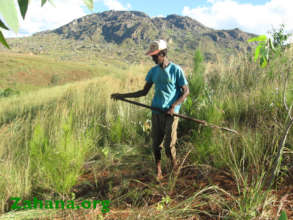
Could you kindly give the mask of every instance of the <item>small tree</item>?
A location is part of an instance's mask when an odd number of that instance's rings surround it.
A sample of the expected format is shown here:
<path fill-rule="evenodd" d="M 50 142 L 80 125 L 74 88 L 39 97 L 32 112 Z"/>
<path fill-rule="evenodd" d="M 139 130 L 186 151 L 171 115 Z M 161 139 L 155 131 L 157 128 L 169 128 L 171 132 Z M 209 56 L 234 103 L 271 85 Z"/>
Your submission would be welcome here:
<path fill-rule="evenodd" d="M 285 32 L 285 26 L 286 25 L 282 24 L 279 29 L 280 30 L 273 29 L 273 31 L 269 33 L 273 36 L 270 38 L 265 35 L 261 35 L 257 37 L 249 39 L 248 42 L 260 42 L 256 48 L 255 51 L 255 56 L 254 54 L 255 63 L 259 58 L 261 67 L 266 67 L 268 63 L 273 57 L 275 54 L 278 55 L 282 54 L 283 51 L 289 46 L 287 43 L 288 40 L 291 35 L 291 34 Z"/>
<path fill-rule="evenodd" d="M 268 32 L 272 35 L 273 39 L 273 44 L 275 48 L 280 50 L 280 52 L 284 51 L 285 49 L 289 47 L 288 41 L 291 34 L 287 33 L 286 33 L 285 29 L 285 25 L 283 24 L 281 24 L 279 29 L 277 30 L 275 29 L 274 28 L 272 32 Z"/>
<path fill-rule="evenodd" d="M 184 102 L 186 112 L 187 114 L 192 116 L 196 112 L 194 106 L 195 108 L 196 103 L 198 103 L 201 96 L 205 87 L 204 72 L 205 67 L 204 66 L 204 62 L 203 64 L 204 59 L 199 49 L 197 49 L 194 54 L 193 61 L 193 69 L 192 73 L 188 75 L 188 82 L 189 86 L 190 94 L 187 98 L 185 104 Z"/>
<path fill-rule="evenodd" d="M 193 70 L 191 75 L 190 75 L 188 80 L 189 82 L 190 93 L 196 97 L 197 98 L 204 87 L 204 66 L 203 62 L 204 58 L 199 49 L 198 48 L 195 52 L 193 59 Z"/>

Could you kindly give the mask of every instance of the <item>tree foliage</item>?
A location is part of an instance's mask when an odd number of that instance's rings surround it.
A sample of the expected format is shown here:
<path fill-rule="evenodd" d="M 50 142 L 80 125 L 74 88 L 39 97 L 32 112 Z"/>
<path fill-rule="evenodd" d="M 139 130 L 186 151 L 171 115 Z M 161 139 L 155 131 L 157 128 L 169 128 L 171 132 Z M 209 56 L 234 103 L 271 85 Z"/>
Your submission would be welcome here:
<path fill-rule="evenodd" d="M 18 8 L 23 19 L 25 19 L 26 14 L 29 6 L 30 0 L 17 0 L 17 6 L 14 0 L 3 0 L 1 1 L 0 2 L 0 13 L 2 17 L 3 20 L 0 19 L 0 43 L 6 47 L 9 48 L 9 46 L 1 30 L 2 29 L 15 31 L 13 32 L 18 33 L 19 29 L 19 25 L 18 12 L 17 8 Z M 91 10 L 93 10 L 93 0 L 83 0 L 84 4 Z M 44 6 L 48 1 L 53 5 L 54 5 L 53 0 L 41 0 L 41 6 Z"/>
<path fill-rule="evenodd" d="M 289 45 L 287 43 L 291 34 L 286 33 L 285 29 L 285 25 L 283 24 L 281 24 L 279 30 L 273 29 L 273 32 L 272 30 L 271 34 L 273 38 L 273 44 L 276 49 L 285 50 Z"/>
<path fill-rule="evenodd" d="M 273 29 L 272 33 L 271 31 L 272 38 L 267 37 L 266 35 L 262 35 L 249 39 L 248 42 L 259 42 L 258 46 L 256 47 L 254 56 L 255 62 L 256 62 L 259 58 L 261 67 L 265 68 L 272 57 L 276 54 L 279 55 L 289 46 L 287 43 L 288 40 L 291 35 L 291 34 L 285 32 L 285 26 L 286 25 L 282 24 L 279 29 L 280 30 Z"/>

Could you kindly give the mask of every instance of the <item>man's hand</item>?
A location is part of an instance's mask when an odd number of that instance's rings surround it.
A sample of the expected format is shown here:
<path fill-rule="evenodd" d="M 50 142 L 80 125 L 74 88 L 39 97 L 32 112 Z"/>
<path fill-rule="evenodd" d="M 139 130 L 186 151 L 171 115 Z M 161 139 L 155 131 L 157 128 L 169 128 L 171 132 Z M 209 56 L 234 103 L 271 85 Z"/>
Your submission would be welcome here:
<path fill-rule="evenodd" d="M 168 114 L 172 116 L 173 116 L 175 107 L 173 104 L 168 110 L 167 113 Z"/>
<path fill-rule="evenodd" d="M 189 89 L 187 85 L 184 85 L 181 87 L 183 91 L 183 93 L 171 106 L 166 113 L 172 116 L 173 116 L 174 112 L 174 110 L 175 106 L 181 104 L 185 99 L 188 95 L 189 93 Z"/>
<path fill-rule="evenodd" d="M 130 98 L 136 98 L 147 95 L 147 94 L 152 86 L 153 83 L 146 82 L 144 87 L 143 90 L 140 90 L 135 92 L 120 94 L 122 93 L 115 93 L 111 94 L 111 98 L 115 100 L 119 99 Z"/>
<path fill-rule="evenodd" d="M 115 100 L 119 99 L 123 99 L 124 97 L 124 95 L 119 93 L 113 93 L 112 95 L 111 93 L 111 98 Z"/>

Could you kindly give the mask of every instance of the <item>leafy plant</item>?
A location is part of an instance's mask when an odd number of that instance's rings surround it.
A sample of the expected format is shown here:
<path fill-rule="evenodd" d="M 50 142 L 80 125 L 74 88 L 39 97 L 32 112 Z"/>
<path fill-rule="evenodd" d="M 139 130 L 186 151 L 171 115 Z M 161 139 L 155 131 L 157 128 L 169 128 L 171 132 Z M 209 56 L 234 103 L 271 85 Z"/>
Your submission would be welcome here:
<path fill-rule="evenodd" d="M 288 220 L 288 218 L 285 211 L 283 209 L 281 212 L 281 216 L 280 214 L 279 220 Z"/>
<path fill-rule="evenodd" d="M 161 201 L 158 203 L 156 208 L 158 211 L 162 211 L 163 210 L 165 205 L 168 205 L 171 201 L 170 197 L 168 195 L 164 197 L 163 197 Z"/>
<path fill-rule="evenodd" d="M 4 45 L 5 47 L 10 48 L 1 30 L 1 28 L 7 30 L 12 29 L 16 34 L 19 30 L 19 24 L 17 8 L 14 1 L 12 0 L 8 0 L 10 1 L 0 1 L 0 13 L 2 16 L 4 21 L 3 22 L 0 18 L 0 43 Z M 28 0 L 18 0 L 18 6 L 23 19 L 25 19 L 26 14 L 30 1 Z M 93 10 L 93 0 L 83 0 L 86 6 L 91 10 Z M 42 6 L 49 1 L 53 6 L 53 0 L 41 0 L 41 6 Z"/>
<path fill-rule="evenodd" d="M 260 42 L 258 46 L 256 47 L 255 52 L 254 58 L 255 62 L 257 61 L 260 56 L 260 63 L 261 67 L 265 67 L 269 61 L 270 57 L 270 52 L 273 51 L 275 52 L 276 51 L 273 44 L 271 39 L 266 37 L 266 35 L 260 35 L 260 36 L 253 38 L 249 39 L 248 42 L 256 42 L 254 41 Z"/>
<path fill-rule="evenodd" d="M 288 46 L 287 42 L 289 38 L 292 34 L 286 33 L 285 29 L 285 25 L 283 24 L 281 24 L 279 30 L 273 29 L 273 32 L 272 30 L 271 34 L 273 38 L 273 44 L 275 48 L 283 50 Z"/>
<path fill-rule="evenodd" d="M 272 29 L 274 30 L 271 33 L 271 34 L 273 38 L 269 38 L 265 35 L 260 35 L 260 36 L 249 39 L 248 42 L 260 42 L 256 48 L 254 58 L 256 63 L 259 57 L 261 67 L 266 67 L 268 63 L 273 56 L 273 54 L 279 54 L 284 51 L 284 50 L 287 46 L 286 44 L 291 34 L 285 33 L 285 26 L 286 25 L 282 24 L 279 30 Z"/>

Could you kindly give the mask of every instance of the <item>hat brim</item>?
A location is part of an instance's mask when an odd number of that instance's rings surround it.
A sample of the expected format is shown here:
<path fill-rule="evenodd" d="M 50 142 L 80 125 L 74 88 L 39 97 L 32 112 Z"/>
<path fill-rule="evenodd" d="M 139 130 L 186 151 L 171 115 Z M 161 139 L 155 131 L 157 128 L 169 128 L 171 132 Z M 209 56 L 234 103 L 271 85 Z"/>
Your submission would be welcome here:
<path fill-rule="evenodd" d="M 157 50 L 153 51 L 149 51 L 145 54 L 149 56 L 150 56 L 158 54 L 160 51 L 161 50 Z"/>

